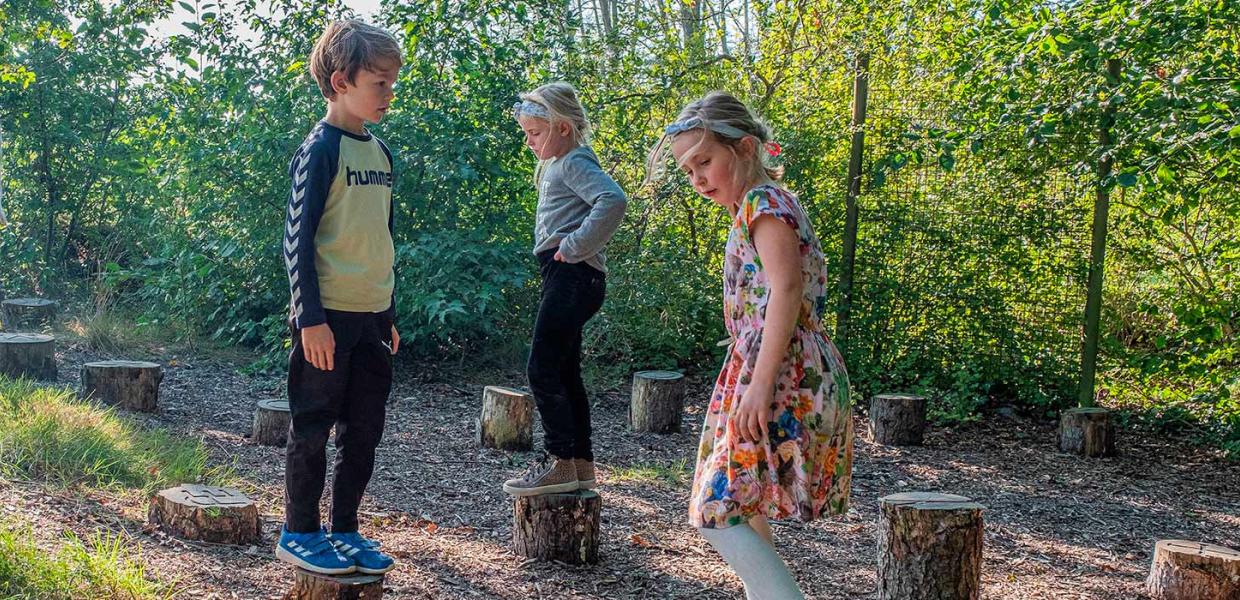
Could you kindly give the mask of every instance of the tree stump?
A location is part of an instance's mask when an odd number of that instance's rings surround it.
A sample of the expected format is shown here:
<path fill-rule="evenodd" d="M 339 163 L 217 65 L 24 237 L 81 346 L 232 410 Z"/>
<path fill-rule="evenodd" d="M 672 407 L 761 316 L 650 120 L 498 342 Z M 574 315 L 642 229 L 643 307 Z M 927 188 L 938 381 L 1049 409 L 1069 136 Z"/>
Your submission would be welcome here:
<path fill-rule="evenodd" d="M 980 596 L 980 572 L 982 564 L 983 532 L 982 506 L 963 496 L 931 493 L 904 493 L 881 497 L 878 533 L 878 599 L 886 600 L 977 600 Z"/>
<path fill-rule="evenodd" d="M 80 395 L 84 398 L 92 397 L 105 404 L 118 405 L 125 409 L 151 412 L 157 409 L 159 386 L 163 376 L 160 364 L 140 361 L 111 360 L 107 361 L 85 363 L 81 370 L 81 386 Z"/>
<path fill-rule="evenodd" d="M 336 576 L 313 573 L 296 567 L 294 585 L 284 597 L 284 600 L 368 600 L 381 598 L 383 594 L 384 575 L 354 574 Z"/>
<path fill-rule="evenodd" d="M 151 498 L 148 513 L 148 522 L 176 536 L 188 539 L 231 544 L 245 544 L 259 542 L 261 533 L 257 505 L 236 489 L 192 484 L 185 484 L 163 490 Z"/>
<path fill-rule="evenodd" d="M 57 379 L 57 370 L 54 351 L 54 338 L 48 335 L 27 333 L 0 333 L 0 373 L 13 378 L 22 377 L 51 381 Z"/>
<path fill-rule="evenodd" d="M 668 371 L 639 371 L 634 374 L 629 415 L 630 424 L 632 431 L 645 431 L 659 433 L 671 433 L 681 431 L 681 422 L 684 394 L 684 378 L 680 373 Z"/>
<path fill-rule="evenodd" d="M 55 301 L 39 298 L 16 298 L 3 301 L 0 305 L 0 318 L 2 318 L 5 330 L 12 331 L 25 326 L 50 325 L 53 321 L 59 304 Z"/>
<path fill-rule="evenodd" d="M 514 498 L 513 548 L 516 553 L 523 556 L 545 561 L 559 561 L 571 564 L 597 564 L 600 526 L 601 497 L 592 491 L 518 497 Z"/>
<path fill-rule="evenodd" d="M 874 442 L 878 444 L 900 446 L 922 444 L 926 423 L 926 412 L 927 402 L 925 398 L 913 395 L 901 394 L 882 394 L 874 396 L 871 400 L 869 412 L 869 425 Z"/>
<path fill-rule="evenodd" d="M 1156 544 L 1150 572 L 1146 581 L 1148 594 L 1155 600 L 1234 600 L 1240 597 L 1240 552 L 1226 547 L 1183 540 L 1159 540 Z"/>
<path fill-rule="evenodd" d="M 1061 452 L 1076 454 L 1087 457 L 1106 457 L 1115 455 L 1115 430 L 1109 418 L 1110 413 L 1107 409 L 1094 407 L 1066 409 L 1062 412 L 1058 436 L 1058 445 Z"/>
<path fill-rule="evenodd" d="M 287 436 L 290 425 L 291 415 L 288 401 L 277 399 L 265 399 L 259 401 L 253 421 L 252 440 L 257 444 L 269 446 L 284 446 L 287 442 Z"/>
<path fill-rule="evenodd" d="M 531 449 L 533 434 L 534 402 L 531 395 L 513 389 L 495 386 L 488 386 L 483 389 L 482 409 L 481 416 L 476 422 L 477 439 L 480 446 L 504 450 L 523 451 Z"/>

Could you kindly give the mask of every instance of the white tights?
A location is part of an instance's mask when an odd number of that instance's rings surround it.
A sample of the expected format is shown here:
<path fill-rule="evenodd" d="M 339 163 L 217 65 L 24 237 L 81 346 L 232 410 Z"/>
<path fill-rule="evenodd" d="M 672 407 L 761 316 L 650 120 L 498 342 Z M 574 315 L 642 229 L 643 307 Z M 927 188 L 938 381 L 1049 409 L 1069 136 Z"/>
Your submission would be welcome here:
<path fill-rule="evenodd" d="M 697 529 L 722 556 L 743 581 L 747 600 L 805 600 L 802 593 L 783 560 L 779 557 L 769 539 L 770 535 L 769 526 L 764 518 L 759 517 L 748 523 L 722 528 L 703 528 Z M 762 530 L 766 535 L 761 535 L 758 530 Z"/>

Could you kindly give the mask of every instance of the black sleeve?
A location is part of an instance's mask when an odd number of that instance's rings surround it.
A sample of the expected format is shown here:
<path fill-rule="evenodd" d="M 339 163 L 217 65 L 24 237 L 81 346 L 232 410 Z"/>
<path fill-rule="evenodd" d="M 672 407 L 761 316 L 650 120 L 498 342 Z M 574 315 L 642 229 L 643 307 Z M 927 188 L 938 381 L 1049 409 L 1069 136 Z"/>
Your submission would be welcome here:
<path fill-rule="evenodd" d="M 340 148 L 322 141 L 306 143 L 300 148 L 290 164 L 291 190 L 288 207 L 283 245 L 284 257 L 290 286 L 291 300 L 290 310 L 294 325 L 298 329 L 325 323 L 326 317 L 321 301 L 315 259 L 315 235 L 323 214 L 328 194 L 337 169 Z"/>
<path fill-rule="evenodd" d="M 384 142 L 376 137 L 376 140 L 389 161 L 390 180 L 392 193 L 389 206 L 389 217 L 388 222 L 389 234 L 395 246 L 394 221 L 395 210 L 394 197 L 396 175 L 393 156 L 390 150 Z M 389 309 L 391 319 L 394 321 L 396 312 L 396 291 L 394 286 L 391 302 Z M 394 278 L 394 281 L 398 282 L 399 278 Z"/>

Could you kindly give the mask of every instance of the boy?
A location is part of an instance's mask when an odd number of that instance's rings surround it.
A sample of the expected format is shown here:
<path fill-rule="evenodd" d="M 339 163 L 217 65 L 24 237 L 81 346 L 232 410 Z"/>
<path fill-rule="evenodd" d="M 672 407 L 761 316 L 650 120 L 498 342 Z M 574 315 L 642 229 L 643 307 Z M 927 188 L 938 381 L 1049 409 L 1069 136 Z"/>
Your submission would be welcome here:
<path fill-rule="evenodd" d="M 365 123 L 379 123 L 394 97 L 392 86 L 402 62 L 400 46 L 388 32 L 356 21 L 339 21 L 330 25 L 315 45 L 309 68 L 327 102 L 327 113 L 306 138 L 289 165 L 292 182 L 283 246 L 291 293 L 290 316 L 293 344 L 289 360 L 288 388 L 291 422 L 286 455 L 285 523 L 275 552 L 279 559 L 319 574 L 384 573 L 394 568 L 394 560 L 358 532 L 357 510 L 374 466 L 375 450 L 381 438 L 392 377 L 392 358 L 400 341 L 394 325 L 394 249 L 391 232 L 393 168 L 390 150 L 364 128 Z M 331 501 L 330 532 L 319 524 L 319 503 L 325 482 L 327 437 L 334 424 L 336 452 Z"/>

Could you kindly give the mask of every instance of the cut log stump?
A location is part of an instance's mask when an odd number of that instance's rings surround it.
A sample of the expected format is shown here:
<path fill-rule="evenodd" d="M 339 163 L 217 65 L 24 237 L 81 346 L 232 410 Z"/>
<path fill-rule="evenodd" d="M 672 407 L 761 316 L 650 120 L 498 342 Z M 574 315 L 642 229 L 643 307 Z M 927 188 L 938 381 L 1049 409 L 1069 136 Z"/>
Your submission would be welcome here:
<path fill-rule="evenodd" d="M 516 497 L 514 503 L 513 549 L 519 555 L 544 561 L 559 561 L 571 564 L 593 564 L 598 562 L 598 549 L 600 530 L 601 497 L 592 490 L 569 493 Z"/>
<path fill-rule="evenodd" d="M 1240 551 L 1221 546 L 1183 540 L 1160 540 L 1156 543 L 1150 573 L 1146 581 L 1148 594 L 1155 600 L 1235 600 L 1240 598 Z"/>
<path fill-rule="evenodd" d="M 16 298 L 4 300 L 0 305 L 0 315 L 5 331 L 17 331 L 24 328 L 53 324 L 58 306 L 58 302 L 40 298 Z"/>
<path fill-rule="evenodd" d="M 630 425 L 633 431 L 643 431 L 659 433 L 671 433 L 681 431 L 681 422 L 684 394 L 684 379 L 682 374 L 669 371 L 639 371 L 634 374 L 629 415 Z"/>
<path fill-rule="evenodd" d="M 878 599 L 883 600 L 977 600 L 980 596 L 980 576 L 982 563 L 983 531 L 982 506 L 963 496 L 932 493 L 904 493 L 881 497 L 878 530 Z"/>
<path fill-rule="evenodd" d="M 871 399 L 869 414 L 869 424 L 874 443 L 885 445 L 901 446 L 922 444 L 926 425 L 926 399 L 919 396 L 903 394 L 879 394 Z"/>
<path fill-rule="evenodd" d="M 354 574 L 336 576 L 313 573 L 296 567 L 294 585 L 285 596 L 283 600 L 377 600 L 383 596 L 384 575 Z"/>
<path fill-rule="evenodd" d="M 157 409 L 159 388 L 163 375 L 160 365 L 152 362 L 116 360 L 85 363 L 81 369 L 81 384 L 80 395 L 84 398 L 93 398 L 102 403 L 119 406 L 131 410 L 152 412 Z"/>
<path fill-rule="evenodd" d="M 252 439 L 256 444 L 271 446 L 282 446 L 286 445 L 291 416 L 288 400 L 272 399 L 259 400 L 253 422 Z"/>
<path fill-rule="evenodd" d="M 54 381 L 57 377 L 54 348 L 54 338 L 48 335 L 25 333 L 7 333 L 0 333 L 0 374 L 14 378 L 23 377 L 48 381 Z"/>
<path fill-rule="evenodd" d="M 483 391 L 481 416 L 476 422 L 477 441 L 481 447 L 495 448 L 503 450 L 522 451 L 530 450 L 532 446 L 534 411 L 534 402 L 531 395 L 520 391 L 498 386 L 486 386 Z"/>
<path fill-rule="evenodd" d="M 186 484 L 163 490 L 152 497 L 148 512 L 148 522 L 174 535 L 187 539 L 230 544 L 248 544 L 260 541 L 260 526 L 257 505 L 243 494 L 235 489 L 194 484 Z"/>
<path fill-rule="evenodd" d="M 1110 418 L 1110 411 L 1104 408 L 1087 407 L 1070 409 L 1062 411 L 1058 437 L 1058 445 L 1061 452 L 1076 454 L 1086 457 L 1107 457 L 1115 455 L 1115 431 Z"/>

